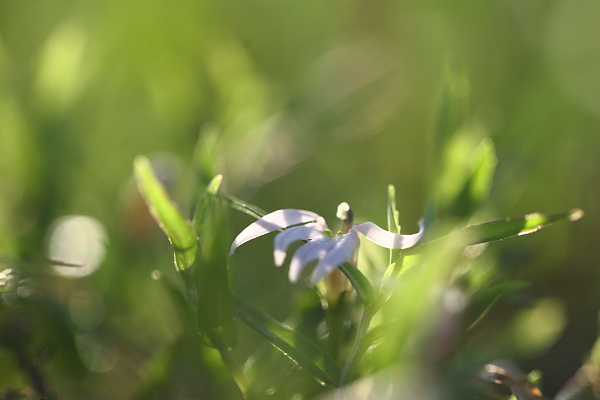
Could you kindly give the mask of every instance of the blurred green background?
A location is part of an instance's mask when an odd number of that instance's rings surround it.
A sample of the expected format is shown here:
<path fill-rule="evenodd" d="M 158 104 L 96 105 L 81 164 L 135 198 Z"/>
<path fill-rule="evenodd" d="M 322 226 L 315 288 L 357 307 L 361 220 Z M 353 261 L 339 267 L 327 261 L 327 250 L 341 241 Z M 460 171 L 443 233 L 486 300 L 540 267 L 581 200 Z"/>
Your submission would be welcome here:
<path fill-rule="evenodd" d="M 489 200 L 472 221 L 581 207 L 587 216 L 576 224 L 561 224 L 534 235 L 489 245 L 502 274 L 532 282 L 523 302 L 550 301 L 559 321 L 554 339 L 515 353 L 514 358 L 524 369 L 542 369 L 550 395 L 577 370 L 596 338 L 600 291 L 598 240 L 600 236 L 600 2 L 595 0 L 421 1 L 223 1 L 179 0 L 36 1 L 0 0 L 0 262 L 17 277 L 1 286 L 23 287 L 18 297 L 40 296 L 14 316 L 9 307 L 18 301 L 3 293 L 2 327 L 5 346 L 0 349 L 0 389 L 30 385 L 7 344 L 16 336 L 32 354 L 38 350 L 48 386 L 66 398 L 126 398 L 139 392 L 149 376 L 161 376 L 171 362 L 177 364 L 163 398 L 211 398 L 211 391 L 230 378 L 210 363 L 218 363 L 217 355 L 186 353 L 184 344 L 175 362 L 164 351 L 184 334 L 171 298 L 150 275 L 155 269 L 175 279 L 169 242 L 149 218 L 131 180 L 132 160 L 138 153 L 152 156 L 183 210 L 190 210 L 194 180 L 190 167 L 197 142 L 216 155 L 225 190 L 268 211 L 284 208 L 311 209 L 333 222 L 337 204 L 346 200 L 354 208 L 357 222 L 373 221 L 385 227 L 386 186 L 395 184 L 403 233 L 414 233 L 434 189 L 439 155 L 435 147 L 435 119 L 444 87 L 465 107 L 455 126 L 494 141 L 499 162 Z M 92 216 L 104 226 L 108 240 L 106 257 L 95 273 L 75 280 L 47 272 L 48 235 L 55 220 L 68 215 Z M 298 288 L 286 281 L 287 270 L 272 267 L 269 237 L 239 250 L 235 260 L 233 290 L 279 319 L 285 319 Z M 242 359 L 253 351 L 258 338 L 242 340 L 237 351 Z M 506 347 L 490 340 L 490 355 L 514 357 Z M 233 214 L 233 234 L 252 221 L 247 216 Z"/>

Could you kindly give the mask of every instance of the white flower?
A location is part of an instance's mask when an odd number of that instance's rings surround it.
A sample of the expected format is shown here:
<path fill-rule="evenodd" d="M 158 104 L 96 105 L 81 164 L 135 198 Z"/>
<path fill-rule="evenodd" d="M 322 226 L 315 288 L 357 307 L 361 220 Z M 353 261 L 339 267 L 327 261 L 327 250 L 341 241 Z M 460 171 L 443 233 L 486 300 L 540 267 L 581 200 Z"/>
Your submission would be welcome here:
<path fill-rule="evenodd" d="M 231 246 L 230 255 L 234 252 L 236 248 L 250 240 L 280 229 L 286 229 L 275 236 L 274 247 L 274 261 L 277 266 L 281 266 L 285 260 L 287 249 L 295 241 L 308 241 L 299 248 L 291 259 L 289 271 L 289 280 L 296 283 L 305 265 L 318 259 L 318 263 L 311 276 L 311 283 L 315 284 L 345 262 L 352 260 L 359 245 L 359 233 L 380 246 L 390 249 L 404 249 L 414 246 L 422 237 L 424 230 L 423 219 L 418 222 L 420 232 L 410 235 L 400 235 L 385 230 L 370 222 L 352 225 L 352 211 L 347 203 L 341 203 L 337 211 L 337 216 L 345 222 L 341 233 L 332 237 L 324 219 L 317 214 L 309 211 L 293 209 L 286 209 L 278 210 L 266 215 L 243 230 L 236 238 Z"/>

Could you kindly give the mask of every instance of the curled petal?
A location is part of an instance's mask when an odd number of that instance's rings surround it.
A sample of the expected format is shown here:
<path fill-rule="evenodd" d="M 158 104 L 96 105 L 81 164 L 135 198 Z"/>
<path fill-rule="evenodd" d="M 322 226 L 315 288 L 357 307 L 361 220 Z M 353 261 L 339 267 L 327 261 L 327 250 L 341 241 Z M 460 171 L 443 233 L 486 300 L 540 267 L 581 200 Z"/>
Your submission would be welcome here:
<path fill-rule="evenodd" d="M 355 252 L 358 247 L 359 241 L 357 231 L 350 230 L 348 234 L 343 234 L 336 237 L 333 241 L 335 242 L 333 246 L 320 261 L 313 273 L 311 279 L 311 284 L 316 284 L 321 279 L 330 273 L 341 264 L 352 259 Z"/>
<path fill-rule="evenodd" d="M 281 266 L 284 262 L 287 250 L 290 244 L 297 241 L 312 239 L 319 236 L 323 236 L 322 232 L 312 227 L 304 225 L 290 228 L 276 235 L 274 242 L 274 258 L 276 266 Z"/>
<path fill-rule="evenodd" d="M 370 222 L 353 225 L 352 230 L 358 231 L 371 241 L 383 247 L 390 249 L 405 249 L 413 246 L 422 238 L 424 231 L 424 223 L 422 219 L 418 221 L 419 229 L 419 233 L 408 235 L 395 234 L 385 230 Z"/>
<path fill-rule="evenodd" d="M 320 237 L 316 237 L 309 242 L 301 246 L 296 252 L 292 258 L 289 269 L 289 280 L 293 283 L 297 281 L 306 264 L 318 259 L 322 259 L 331 249 L 335 244 L 335 240 L 324 235 Z"/>
<path fill-rule="evenodd" d="M 315 213 L 309 211 L 293 209 L 278 210 L 266 215 L 257 221 L 247 227 L 237 236 L 232 244 L 229 255 L 233 254 L 236 248 L 248 241 L 274 231 L 294 225 L 309 222 L 314 222 L 320 225 L 324 225 L 326 230 L 326 224 L 322 217 Z"/>

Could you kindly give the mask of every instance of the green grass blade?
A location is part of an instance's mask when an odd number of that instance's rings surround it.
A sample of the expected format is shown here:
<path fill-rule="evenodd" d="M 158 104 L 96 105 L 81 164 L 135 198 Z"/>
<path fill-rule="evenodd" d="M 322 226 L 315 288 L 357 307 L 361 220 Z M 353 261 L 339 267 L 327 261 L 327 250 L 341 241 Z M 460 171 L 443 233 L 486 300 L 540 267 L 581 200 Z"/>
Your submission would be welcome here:
<path fill-rule="evenodd" d="M 468 114 L 469 92 L 469 81 L 466 73 L 463 68 L 446 65 L 442 87 L 438 98 L 436 110 L 434 118 L 435 148 L 435 157 L 439 159 L 448 141 L 466 119 Z"/>
<path fill-rule="evenodd" d="M 211 343 L 221 350 L 225 348 L 235 348 L 237 339 L 231 292 L 229 286 L 229 277 L 228 258 L 229 244 L 227 232 L 229 207 L 213 195 L 218 188 L 218 179 L 214 184 L 208 186 L 204 198 L 213 197 L 204 217 L 204 221 L 197 232 L 202 250 L 202 254 L 198 258 L 195 273 L 195 282 L 198 289 L 198 296 L 197 321 L 202 332 L 206 333 Z"/>
<path fill-rule="evenodd" d="M 396 208 L 396 191 L 394 185 L 388 185 L 388 190 L 387 219 L 388 231 L 395 233 L 400 233 L 399 214 Z"/>
<path fill-rule="evenodd" d="M 267 340 L 276 348 L 311 374 L 318 380 L 325 383 L 333 386 L 337 386 L 340 380 L 342 372 L 340 367 L 332 358 L 316 345 L 297 332 L 293 329 L 254 309 L 238 297 L 234 298 L 235 310 L 238 317 Z"/>
<path fill-rule="evenodd" d="M 401 229 L 399 222 L 399 213 L 396 208 L 396 190 L 393 184 L 389 184 L 387 192 L 387 227 L 388 231 L 399 234 Z M 389 249 L 389 255 L 388 266 L 395 259 L 400 256 L 400 250 Z"/>
<path fill-rule="evenodd" d="M 486 137 L 481 140 L 476 148 L 466 152 L 474 154 L 468 160 L 468 172 L 462 188 L 450 206 L 448 211 L 453 215 L 466 219 L 473 215 L 477 209 L 487 198 L 490 191 L 497 163 L 494 144 L 491 139 Z"/>
<path fill-rule="evenodd" d="M 206 220 L 212 204 L 213 200 L 217 194 L 221 185 L 223 177 L 222 175 L 216 175 L 210 182 L 207 186 L 202 196 L 198 202 L 194 215 L 193 226 L 196 235 L 200 236 L 203 226 Z"/>
<path fill-rule="evenodd" d="M 527 235 L 538 231 L 543 228 L 547 227 L 556 222 L 564 220 L 568 220 L 573 222 L 579 220 L 584 214 L 581 209 L 573 209 L 554 214 L 531 213 L 522 217 L 502 219 L 469 226 L 452 232 L 445 236 L 422 245 L 397 260 L 394 267 L 395 273 L 403 273 L 423 261 L 425 253 L 440 241 L 452 238 L 460 239 L 465 246 L 501 240 L 511 237 Z"/>
<path fill-rule="evenodd" d="M 259 219 L 268 214 L 267 212 L 251 204 L 245 202 L 233 196 L 230 196 L 219 193 L 218 196 L 228 202 L 231 207 L 237 210 L 245 213 L 257 219 Z"/>
<path fill-rule="evenodd" d="M 144 156 L 137 156 L 134 161 L 134 174 L 138 188 L 144 199 L 149 209 L 150 213 L 165 233 L 173 246 L 175 253 L 175 265 L 179 271 L 184 271 L 192 267 L 194 264 L 198 247 L 197 238 L 189 222 L 185 219 L 180 211 L 156 176 L 148 158 Z"/>
<path fill-rule="evenodd" d="M 462 234 L 466 239 L 467 245 L 471 245 L 500 240 L 515 236 L 521 236 L 533 233 L 554 223 L 563 220 L 577 221 L 584 215 L 583 211 L 579 209 L 572 209 L 563 212 L 549 215 L 540 213 L 533 213 L 517 218 L 508 218 L 475 225 L 471 225 L 450 234 Z"/>

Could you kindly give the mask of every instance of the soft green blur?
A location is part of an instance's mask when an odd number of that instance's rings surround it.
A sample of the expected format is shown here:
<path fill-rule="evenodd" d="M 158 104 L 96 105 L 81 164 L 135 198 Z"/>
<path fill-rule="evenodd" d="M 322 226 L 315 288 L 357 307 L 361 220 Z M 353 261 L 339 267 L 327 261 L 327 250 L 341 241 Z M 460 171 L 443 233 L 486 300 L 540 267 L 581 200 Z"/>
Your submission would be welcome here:
<path fill-rule="evenodd" d="M 468 363 L 508 356 L 526 369 L 541 369 L 548 393 L 553 393 L 576 371 L 596 340 L 600 292 L 600 211 L 600 2 L 592 0 L 417 1 L 218 1 L 187 0 L 35 1 L 0 0 L 0 268 L 12 268 L 20 291 L 18 301 L 3 294 L 11 284 L 0 278 L 1 305 L 0 391 L 31 385 L 21 371 L 7 339 L 17 337 L 28 355 L 35 356 L 47 386 L 61 398 L 216 398 L 242 398 L 214 350 L 190 345 L 184 338 L 195 330 L 183 323 L 185 308 L 162 282 L 178 282 L 168 241 L 151 218 L 132 181 L 132 162 L 137 155 L 148 154 L 160 178 L 190 219 L 198 180 L 205 185 L 217 173 L 224 174 L 222 189 L 267 211 L 296 207 L 324 215 L 334 231 L 336 205 L 345 200 L 353 207 L 356 222 L 372 221 L 385 228 L 388 184 L 394 184 L 402 233 L 416 233 L 416 223 L 433 203 L 446 218 L 441 230 L 472 222 L 537 212 L 551 213 L 579 206 L 587 215 L 577 224 L 559 224 L 534 235 L 490 244 L 468 279 L 486 281 L 486 273 L 529 283 L 467 343 Z M 232 267 L 232 290 L 281 322 L 299 303 L 314 302 L 306 285 L 288 283 L 286 267 L 274 268 L 270 236 L 238 249 Z M 72 278 L 50 273 L 47 248 L 54 221 L 69 215 L 93 216 L 107 232 L 107 255 L 102 265 L 90 276 Z M 452 264 L 438 263 L 438 276 L 413 276 L 414 286 L 393 301 L 415 303 L 404 309 L 407 329 L 396 332 L 400 347 L 418 325 L 435 325 L 435 312 L 428 324 L 416 319 L 431 303 L 411 300 L 411 294 L 452 276 Z M 380 277 L 386 271 L 388 252 L 365 245 L 359 259 L 371 276 Z M 240 326 L 234 356 L 243 362 L 265 343 L 245 326 Z M 322 388 L 310 378 L 287 383 L 276 396 L 287 398 L 301 389 L 312 395 Z M 232 234 L 240 231 L 253 219 L 232 210 Z M 374 366 L 390 361 L 373 353 L 369 362 Z M 496 168 L 490 194 L 485 177 Z M 396 348 L 395 356 L 411 357 L 407 348 Z M 204 175 L 193 174 L 192 163 L 200 164 Z M 468 192 L 471 204 L 460 200 Z"/>

